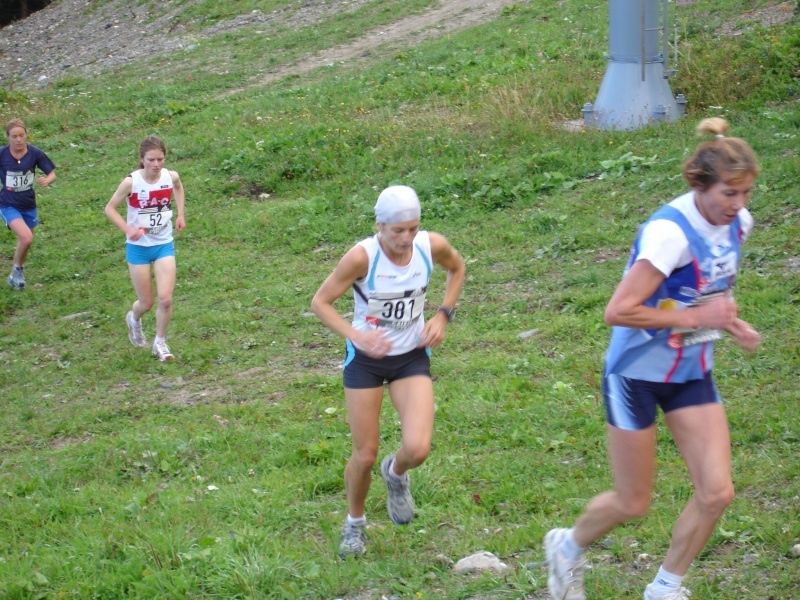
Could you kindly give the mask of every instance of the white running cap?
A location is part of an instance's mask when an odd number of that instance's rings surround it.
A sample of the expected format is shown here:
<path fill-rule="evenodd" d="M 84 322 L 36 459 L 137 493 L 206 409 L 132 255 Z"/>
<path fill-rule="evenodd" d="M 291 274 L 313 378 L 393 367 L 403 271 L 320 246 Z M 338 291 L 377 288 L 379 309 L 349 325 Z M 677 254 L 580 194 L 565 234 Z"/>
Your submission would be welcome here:
<path fill-rule="evenodd" d="M 379 196 L 376 204 L 374 208 L 377 223 L 396 223 L 416 220 L 420 219 L 421 213 L 420 203 L 417 194 L 412 188 L 402 185 L 395 185 L 384 189 Z"/>

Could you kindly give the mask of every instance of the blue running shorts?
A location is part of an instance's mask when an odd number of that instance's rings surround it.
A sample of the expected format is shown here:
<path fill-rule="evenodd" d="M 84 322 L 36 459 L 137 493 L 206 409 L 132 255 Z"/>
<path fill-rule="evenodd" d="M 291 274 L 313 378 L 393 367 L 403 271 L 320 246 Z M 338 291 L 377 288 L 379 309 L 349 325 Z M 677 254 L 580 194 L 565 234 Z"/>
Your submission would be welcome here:
<path fill-rule="evenodd" d="M 150 264 L 162 258 L 175 255 L 174 240 L 164 244 L 149 246 L 142 246 L 129 243 L 126 244 L 126 259 L 128 263 L 136 265 L 145 264 Z"/>
<path fill-rule="evenodd" d="M 603 391 L 605 402 L 607 422 L 611 425 L 624 430 L 635 431 L 646 429 L 654 423 L 658 405 L 664 413 L 685 407 L 722 402 L 722 401 L 710 371 L 701 379 L 678 383 L 653 382 L 634 379 L 612 374 L 603 378 Z"/>
<path fill-rule="evenodd" d="M 37 209 L 25 210 L 19 210 L 13 207 L 0 207 L 0 213 L 7 227 L 14 219 L 22 218 L 30 230 L 39 225 L 38 214 Z"/>

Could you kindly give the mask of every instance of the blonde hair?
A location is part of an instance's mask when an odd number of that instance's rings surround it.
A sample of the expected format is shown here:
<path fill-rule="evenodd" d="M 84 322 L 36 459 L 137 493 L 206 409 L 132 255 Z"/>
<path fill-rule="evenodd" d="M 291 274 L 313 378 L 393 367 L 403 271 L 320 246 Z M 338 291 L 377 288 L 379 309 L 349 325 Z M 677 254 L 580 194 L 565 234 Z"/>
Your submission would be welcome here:
<path fill-rule="evenodd" d="M 696 132 L 699 136 L 712 134 L 715 138 L 701 143 L 683 165 L 683 175 L 690 187 L 703 191 L 721 181 L 732 184 L 737 183 L 750 174 L 756 178 L 761 171 L 753 149 L 743 139 L 735 137 L 726 137 L 730 125 L 725 119 L 718 117 L 703 119 L 696 127 Z"/>
<path fill-rule="evenodd" d="M 8 137 L 11 129 L 16 127 L 20 127 L 25 130 L 27 135 L 27 129 L 24 123 L 21 119 L 16 118 L 9 121 L 6 126 L 6 137 Z"/>
<path fill-rule="evenodd" d="M 160 150 L 166 157 L 167 151 L 166 146 L 162 140 L 154 135 L 150 135 L 141 142 L 139 148 L 139 168 L 143 168 L 144 166 L 143 160 L 146 153 L 151 150 Z"/>

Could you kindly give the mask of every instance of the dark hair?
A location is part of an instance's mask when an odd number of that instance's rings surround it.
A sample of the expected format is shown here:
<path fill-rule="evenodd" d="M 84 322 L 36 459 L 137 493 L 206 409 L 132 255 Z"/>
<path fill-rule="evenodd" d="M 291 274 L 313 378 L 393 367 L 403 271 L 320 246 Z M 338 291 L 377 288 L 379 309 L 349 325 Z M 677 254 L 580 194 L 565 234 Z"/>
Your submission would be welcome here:
<path fill-rule="evenodd" d="M 167 151 L 166 146 L 162 140 L 156 136 L 150 135 L 141 142 L 139 148 L 139 168 L 143 168 L 144 166 L 143 160 L 146 153 L 151 150 L 159 150 L 163 152 L 166 157 Z"/>
<path fill-rule="evenodd" d="M 702 120 L 696 128 L 697 135 L 713 134 L 716 138 L 701 143 L 683 165 L 683 175 L 690 187 L 704 191 L 720 181 L 733 184 L 750 175 L 757 177 L 761 171 L 753 149 L 743 139 L 735 137 L 725 137 L 730 125 L 724 118 L 714 117 Z"/>
<path fill-rule="evenodd" d="M 24 123 L 21 119 L 16 118 L 9 121 L 6 126 L 6 137 L 8 137 L 9 133 L 12 128 L 19 127 L 23 128 L 27 134 L 27 129 Z"/>

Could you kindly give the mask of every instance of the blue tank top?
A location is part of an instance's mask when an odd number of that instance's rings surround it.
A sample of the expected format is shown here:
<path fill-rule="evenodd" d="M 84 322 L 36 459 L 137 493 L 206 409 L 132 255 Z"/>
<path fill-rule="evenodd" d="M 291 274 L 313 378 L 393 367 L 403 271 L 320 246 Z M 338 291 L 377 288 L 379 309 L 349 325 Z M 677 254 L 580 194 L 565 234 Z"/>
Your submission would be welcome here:
<path fill-rule="evenodd" d="M 614 326 L 605 362 L 605 375 L 616 374 L 635 379 L 658 382 L 684 382 L 703 378 L 713 367 L 713 341 L 721 336 L 721 332 L 710 330 L 689 331 L 673 329 L 648 330 Z M 672 206 L 666 205 L 657 211 L 645 224 L 655 220 L 668 220 L 678 224 L 687 239 L 692 260 L 688 264 L 673 271 L 644 305 L 667 310 L 684 309 L 689 306 L 703 302 L 733 287 L 741 256 L 742 227 L 738 216 L 730 226 L 730 244 L 727 248 L 713 247 L 692 227 L 684 214 Z M 626 274 L 638 258 L 644 224 L 640 229 L 631 251 L 631 257 L 625 269 Z"/>

